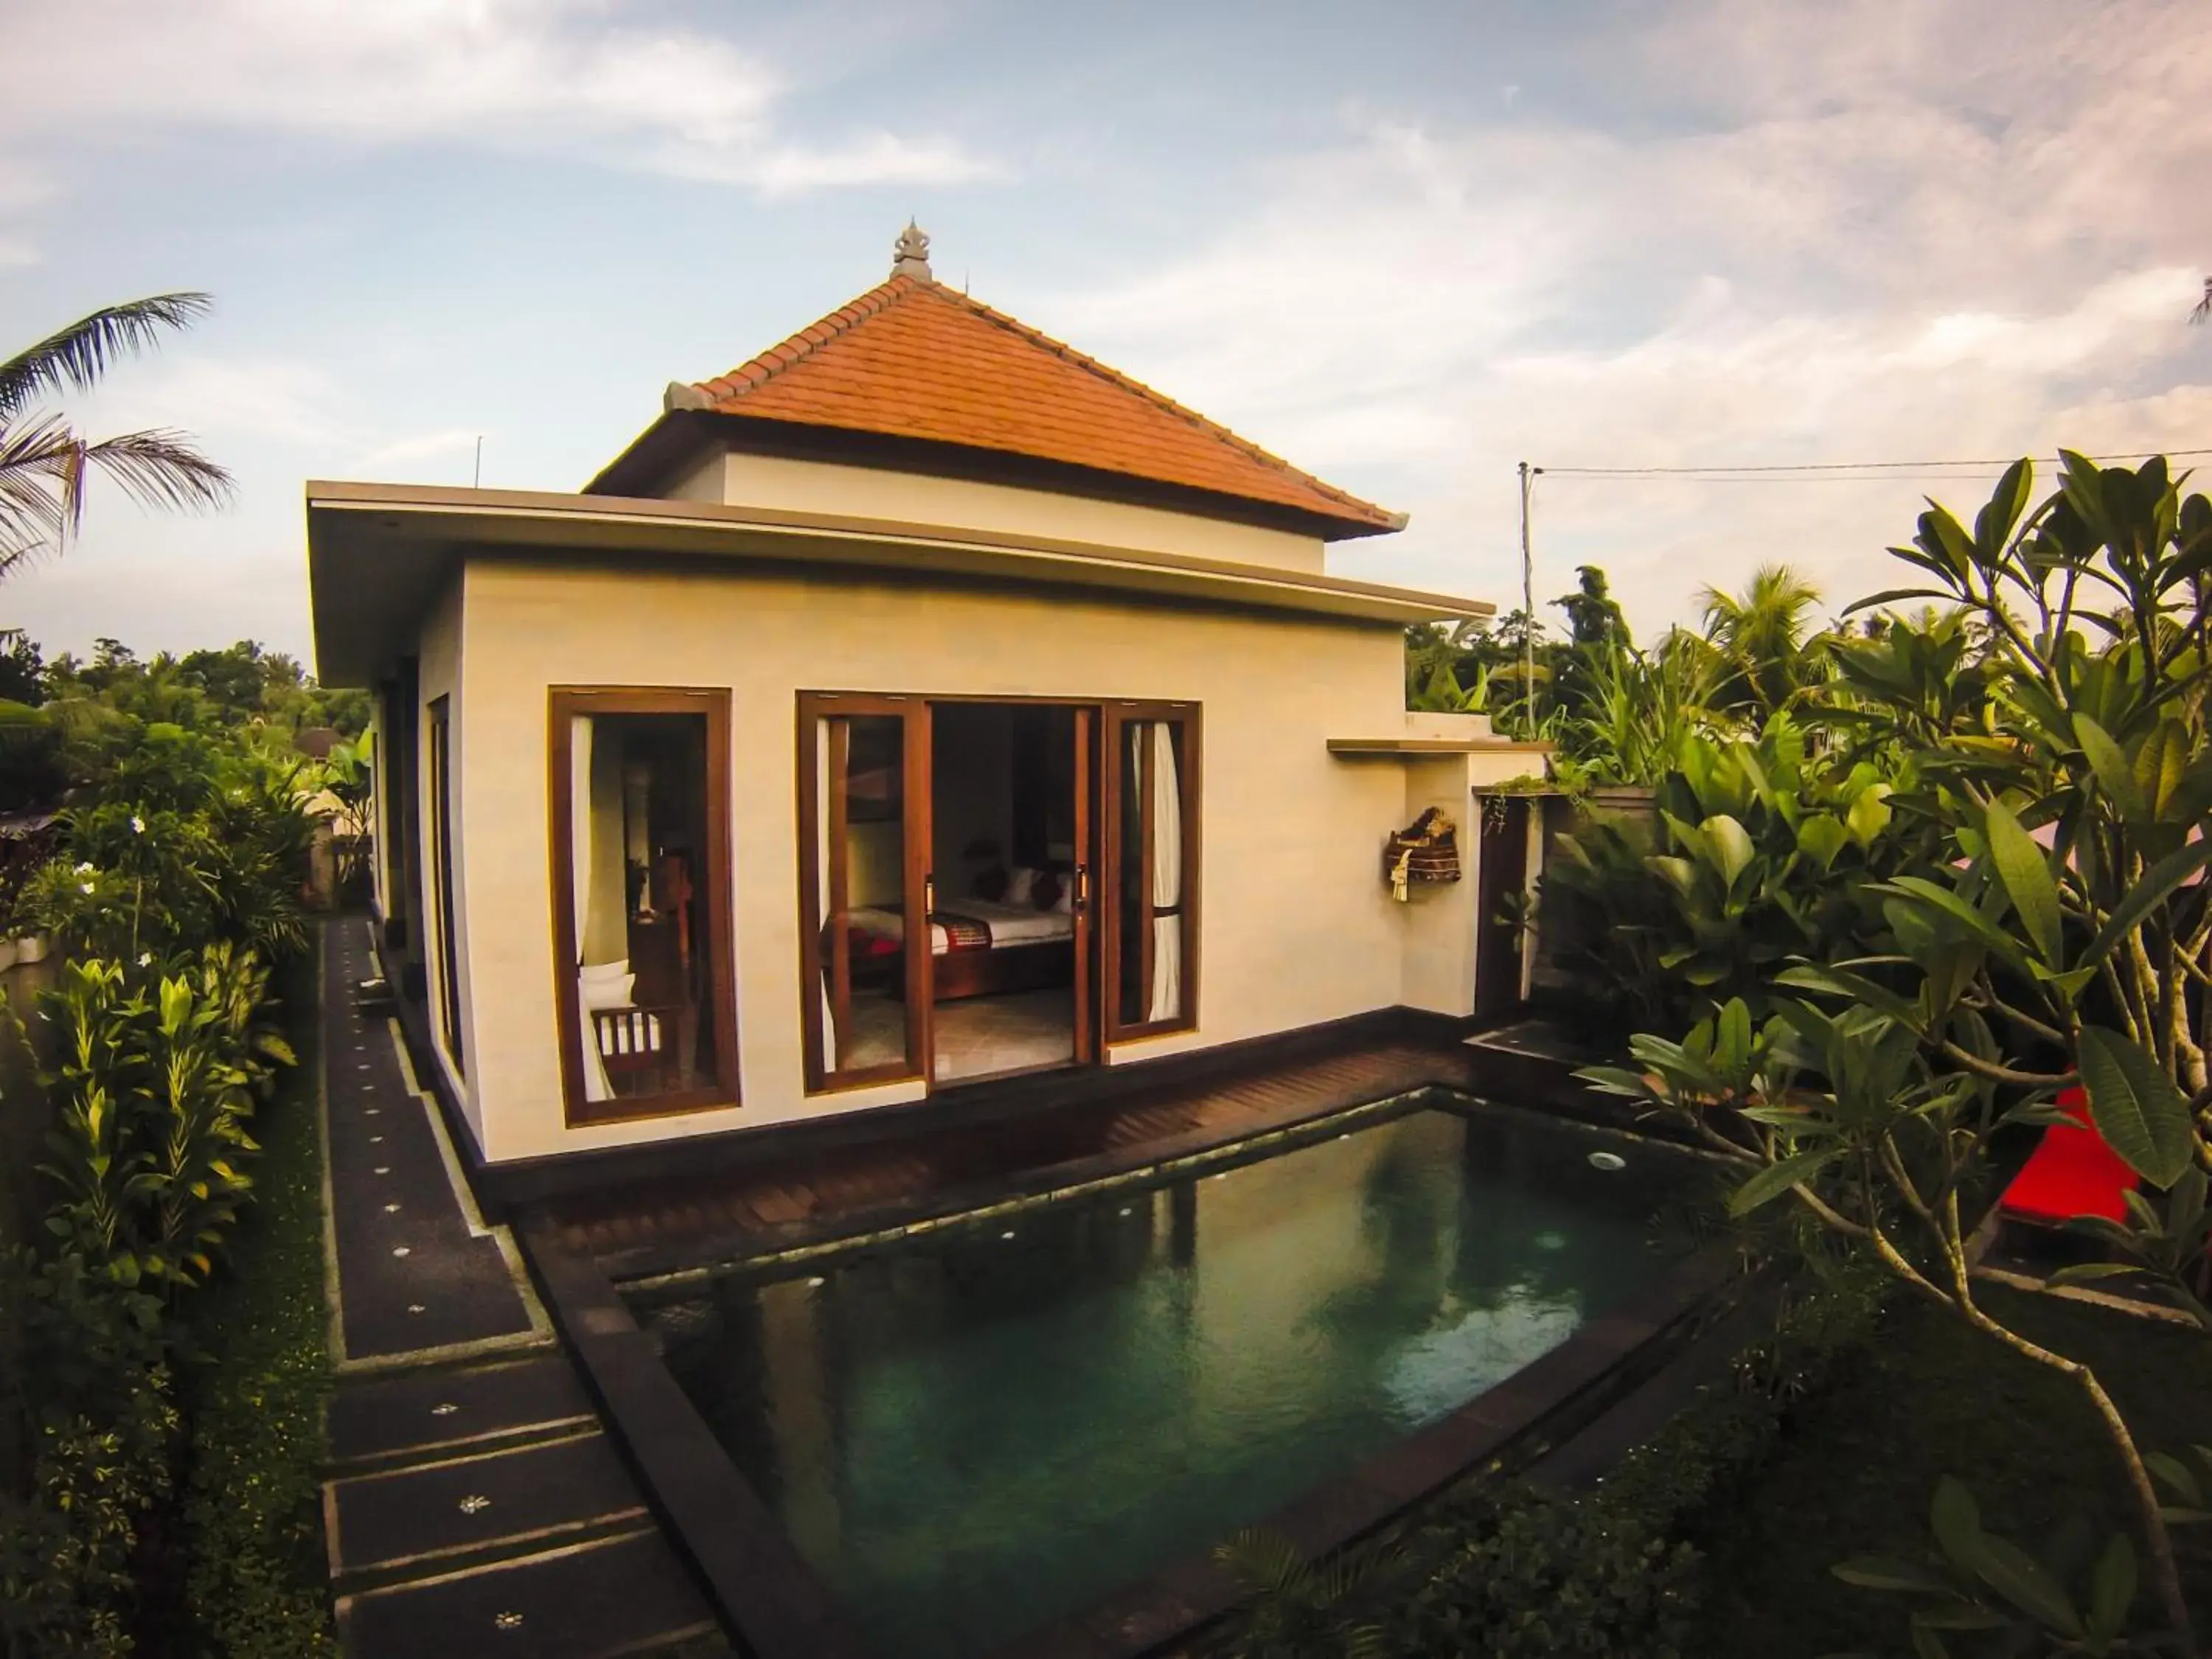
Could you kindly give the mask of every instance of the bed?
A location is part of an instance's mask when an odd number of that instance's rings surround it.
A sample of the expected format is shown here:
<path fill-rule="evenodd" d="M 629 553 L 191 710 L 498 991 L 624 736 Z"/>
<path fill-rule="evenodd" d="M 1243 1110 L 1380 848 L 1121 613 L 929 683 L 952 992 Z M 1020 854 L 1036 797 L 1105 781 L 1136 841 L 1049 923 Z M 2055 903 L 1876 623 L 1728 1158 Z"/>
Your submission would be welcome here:
<path fill-rule="evenodd" d="M 940 1001 L 1073 983 L 1074 917 L 1067 912 L 964 897 L 930 913 L 935 1000 Z M 847 913 L 856 981 L 873 964 L 887 969 L 899 959 L 904 939 L 904 918 L 899 911 L 867 907 Z M 903 995 L 904 987 L 898 975 L 884 973 L 893 994 Z"/>

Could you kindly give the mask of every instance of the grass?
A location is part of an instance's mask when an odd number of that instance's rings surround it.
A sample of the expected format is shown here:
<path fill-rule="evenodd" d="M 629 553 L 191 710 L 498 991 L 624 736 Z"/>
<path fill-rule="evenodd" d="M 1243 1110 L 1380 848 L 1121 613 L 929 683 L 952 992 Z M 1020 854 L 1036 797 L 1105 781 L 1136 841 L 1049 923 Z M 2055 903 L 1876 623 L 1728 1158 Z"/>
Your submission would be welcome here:
<path fill-rule="evenodd" d="M 1759 1659 L 1846 1650 L 1902 1651 L 1907 1601 L 1844 1586 L 1828 1571 L 1838 1560 L 1865 1553 L 1919 1554 L 1928 1547 L 1927 1514 L 1936 1481 L 1947 1472 L 1967 1483 L 1988 1526 L 2037 1551 L 2072 1514 L 2104 1531 L 2133 1525 L 2134 1509 L 2104 1430 L 2075 1387 L 1932 1307 L 1900 1301 L 1870 1351 L 1846 1376 L 1802 1407 L 1776 1453 L 1735 1489 L 1717 1494 L 1690 1530 L 1708 1557 L 1701 1631 L 1689 1650 L 1720 1659 Z M 1983 1297 L 1993 1315 L 2045 1346 L 2093 1365 L 2147 1452 L 2212 1440 L 2212 1342 L 2196 1331 L 1994 1286 Z M 2202 1628 L 2212 1607 L 2212 1571 L 2201 1553 L 2184 1555 Z M 2136 1601 L 2138 1619 L 2150 1617 L 2154 1604 L 2146 1588 Z"/>
<path fill-rule="evenodd" d="M 254 1171 L 255 1196 L 230 1247 L 228 1269 L 195 1300 L 191 1335 L 201 1358 L 184 1370 L 185 1402 L 190 1430 L 179 1541 L 185 1559 L 179 1650 L 228 1659 L 302 1659 L 336 1652 L 330 1620 L 317 1472 L 325 1453 L 321 1406 L 330 1382 L 324 1279 L 322 1164 L 316 1084 L 319 1066 L 318 987 L 312 955 L 286 969 L 282 984 L 288 1032 L 299 1060 L 255 1124 L 263 1151 Z"/>

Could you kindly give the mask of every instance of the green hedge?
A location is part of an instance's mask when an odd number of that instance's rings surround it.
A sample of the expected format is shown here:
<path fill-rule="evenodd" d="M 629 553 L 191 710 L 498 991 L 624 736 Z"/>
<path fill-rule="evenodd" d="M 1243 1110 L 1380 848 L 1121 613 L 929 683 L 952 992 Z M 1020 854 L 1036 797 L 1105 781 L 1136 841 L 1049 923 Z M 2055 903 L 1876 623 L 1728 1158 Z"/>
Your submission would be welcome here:
<path fill-rule="evenodd" d="M 188 1442 L 179 1533 L 185 1562 L 182 1650 L 225 1659 L 297 1659 L 333 1652 L 320 1512 L 319 1470 L 325 1454 L 322 1409 L 330 1382 L 324 1261 L 316 977 L 311 958 L 288 967 L 283 990 L 287 1029 L 301 1060 L 257 1123 L 264 1153 L 255 1167 L 256 1202 L 243 1218 L 230 1249 L 228 1268 L 191 1307 L 191 1335 L 200 1358 L 185 1379 Z"/>

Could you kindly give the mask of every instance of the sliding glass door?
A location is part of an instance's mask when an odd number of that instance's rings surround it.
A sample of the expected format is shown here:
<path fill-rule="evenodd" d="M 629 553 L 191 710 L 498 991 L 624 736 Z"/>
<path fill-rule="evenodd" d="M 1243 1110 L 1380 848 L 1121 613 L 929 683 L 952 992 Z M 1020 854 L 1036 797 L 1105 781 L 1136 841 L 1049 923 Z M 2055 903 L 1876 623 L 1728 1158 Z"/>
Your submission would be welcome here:
<path fill-rule="evenodd" d="M 1194 704 L 1083 703 L 807 691 L 797 699 L 802 1019 L 805 1084 L 811 1093 L 912 1079 L 939 1084 L 1100 1059 L 1104 1043 L 1190 1029 L 1197 1021 L 1199 714 Z"/>
<path fill-rule="evenodd" d="M 1188 1029 L 1195 1025 L 1198 973 L 1200 726 L 1197 708 L 1187 704 L 1118 702 L 1103 708 L 1102 758 L 1106 933 L 1104 985 L 1105 1036 L 1110 1041 Z"/>
<path fill-rule="evenodd" d="M 930 856 L 930 736 L 927 706 L 920 698 L 803 692 L 798 704 L 805 1073 L 810 1091 L 928 1076 L 933 984 Z"/>

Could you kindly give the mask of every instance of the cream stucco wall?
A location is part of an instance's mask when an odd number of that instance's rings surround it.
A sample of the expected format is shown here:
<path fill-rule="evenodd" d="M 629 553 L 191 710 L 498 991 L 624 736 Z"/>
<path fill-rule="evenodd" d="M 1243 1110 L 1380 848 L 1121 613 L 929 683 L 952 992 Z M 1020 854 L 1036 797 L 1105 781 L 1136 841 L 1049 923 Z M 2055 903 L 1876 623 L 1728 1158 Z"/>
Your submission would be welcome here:
<path fill-rule="evenodd" d="M 1395 764 L 1346 764 L 1327 754 L 1326 739 L 1396 723 L 1402 702 L 1401 637 L 1394 627 L 1121 604 L 1048 591 L 890 585 L 842 571 L 833 579 L 477 561 L 466 568 L 462 632 L 458 885 L 465 896 L 471 1121 L 487 1158 L 501 1160 L 766 1124 L 918 1098 L 920 1083 L 808 1097 L 802 1085 L 795 698 L 800 689 L 1197 702 L 1203 711 L 1199 1030 L 1115 1047 L 1109 1058 L 1121 1060 L 1263 1035 L 1398 1004 L 1405 992 L 1405 915 L 1378 876 L 1382 839 L 1404 819 L 1407 779 Z M 743 1104 L 738 1108 L 571 1130 L 564 1127 L 556 1045 L 547 793 L 547 692 L 552 684 L 731 689 L 733 928 Z"/>
<path fill-rule="evenodd" d="M 1408 761 L 1402 765 L 1403 799 L 1400 823 L 1409 825 L 1431 806 L 1439 808 L 1454 822 L 1463 876 L 1460 882 L 1408 884 L 1407 899 L 1399 903 L 1404 941 L 1401 1000 L 1406 1006 L 1447 1014 L 1465 1014 L 1473 1008 L 1476 944 L 1476 899 L 1475 859 L 1479 841 L 1469 778 L 1471 756 L 1454 754 Z"/>
<path fill-rule="evenodd" d="M 1318 573 L 1324 569 L 1324 544 L 1318 538 L 1162 509 L 1015 487 L 867 467 L 732 453 L 696 462 L 663 493 L 670 499 L 721 501 L 724 504 L 925 524 L 953 532 L 975 531 L 1079 541 L 1140 551 L 1170 553 Z"/>

